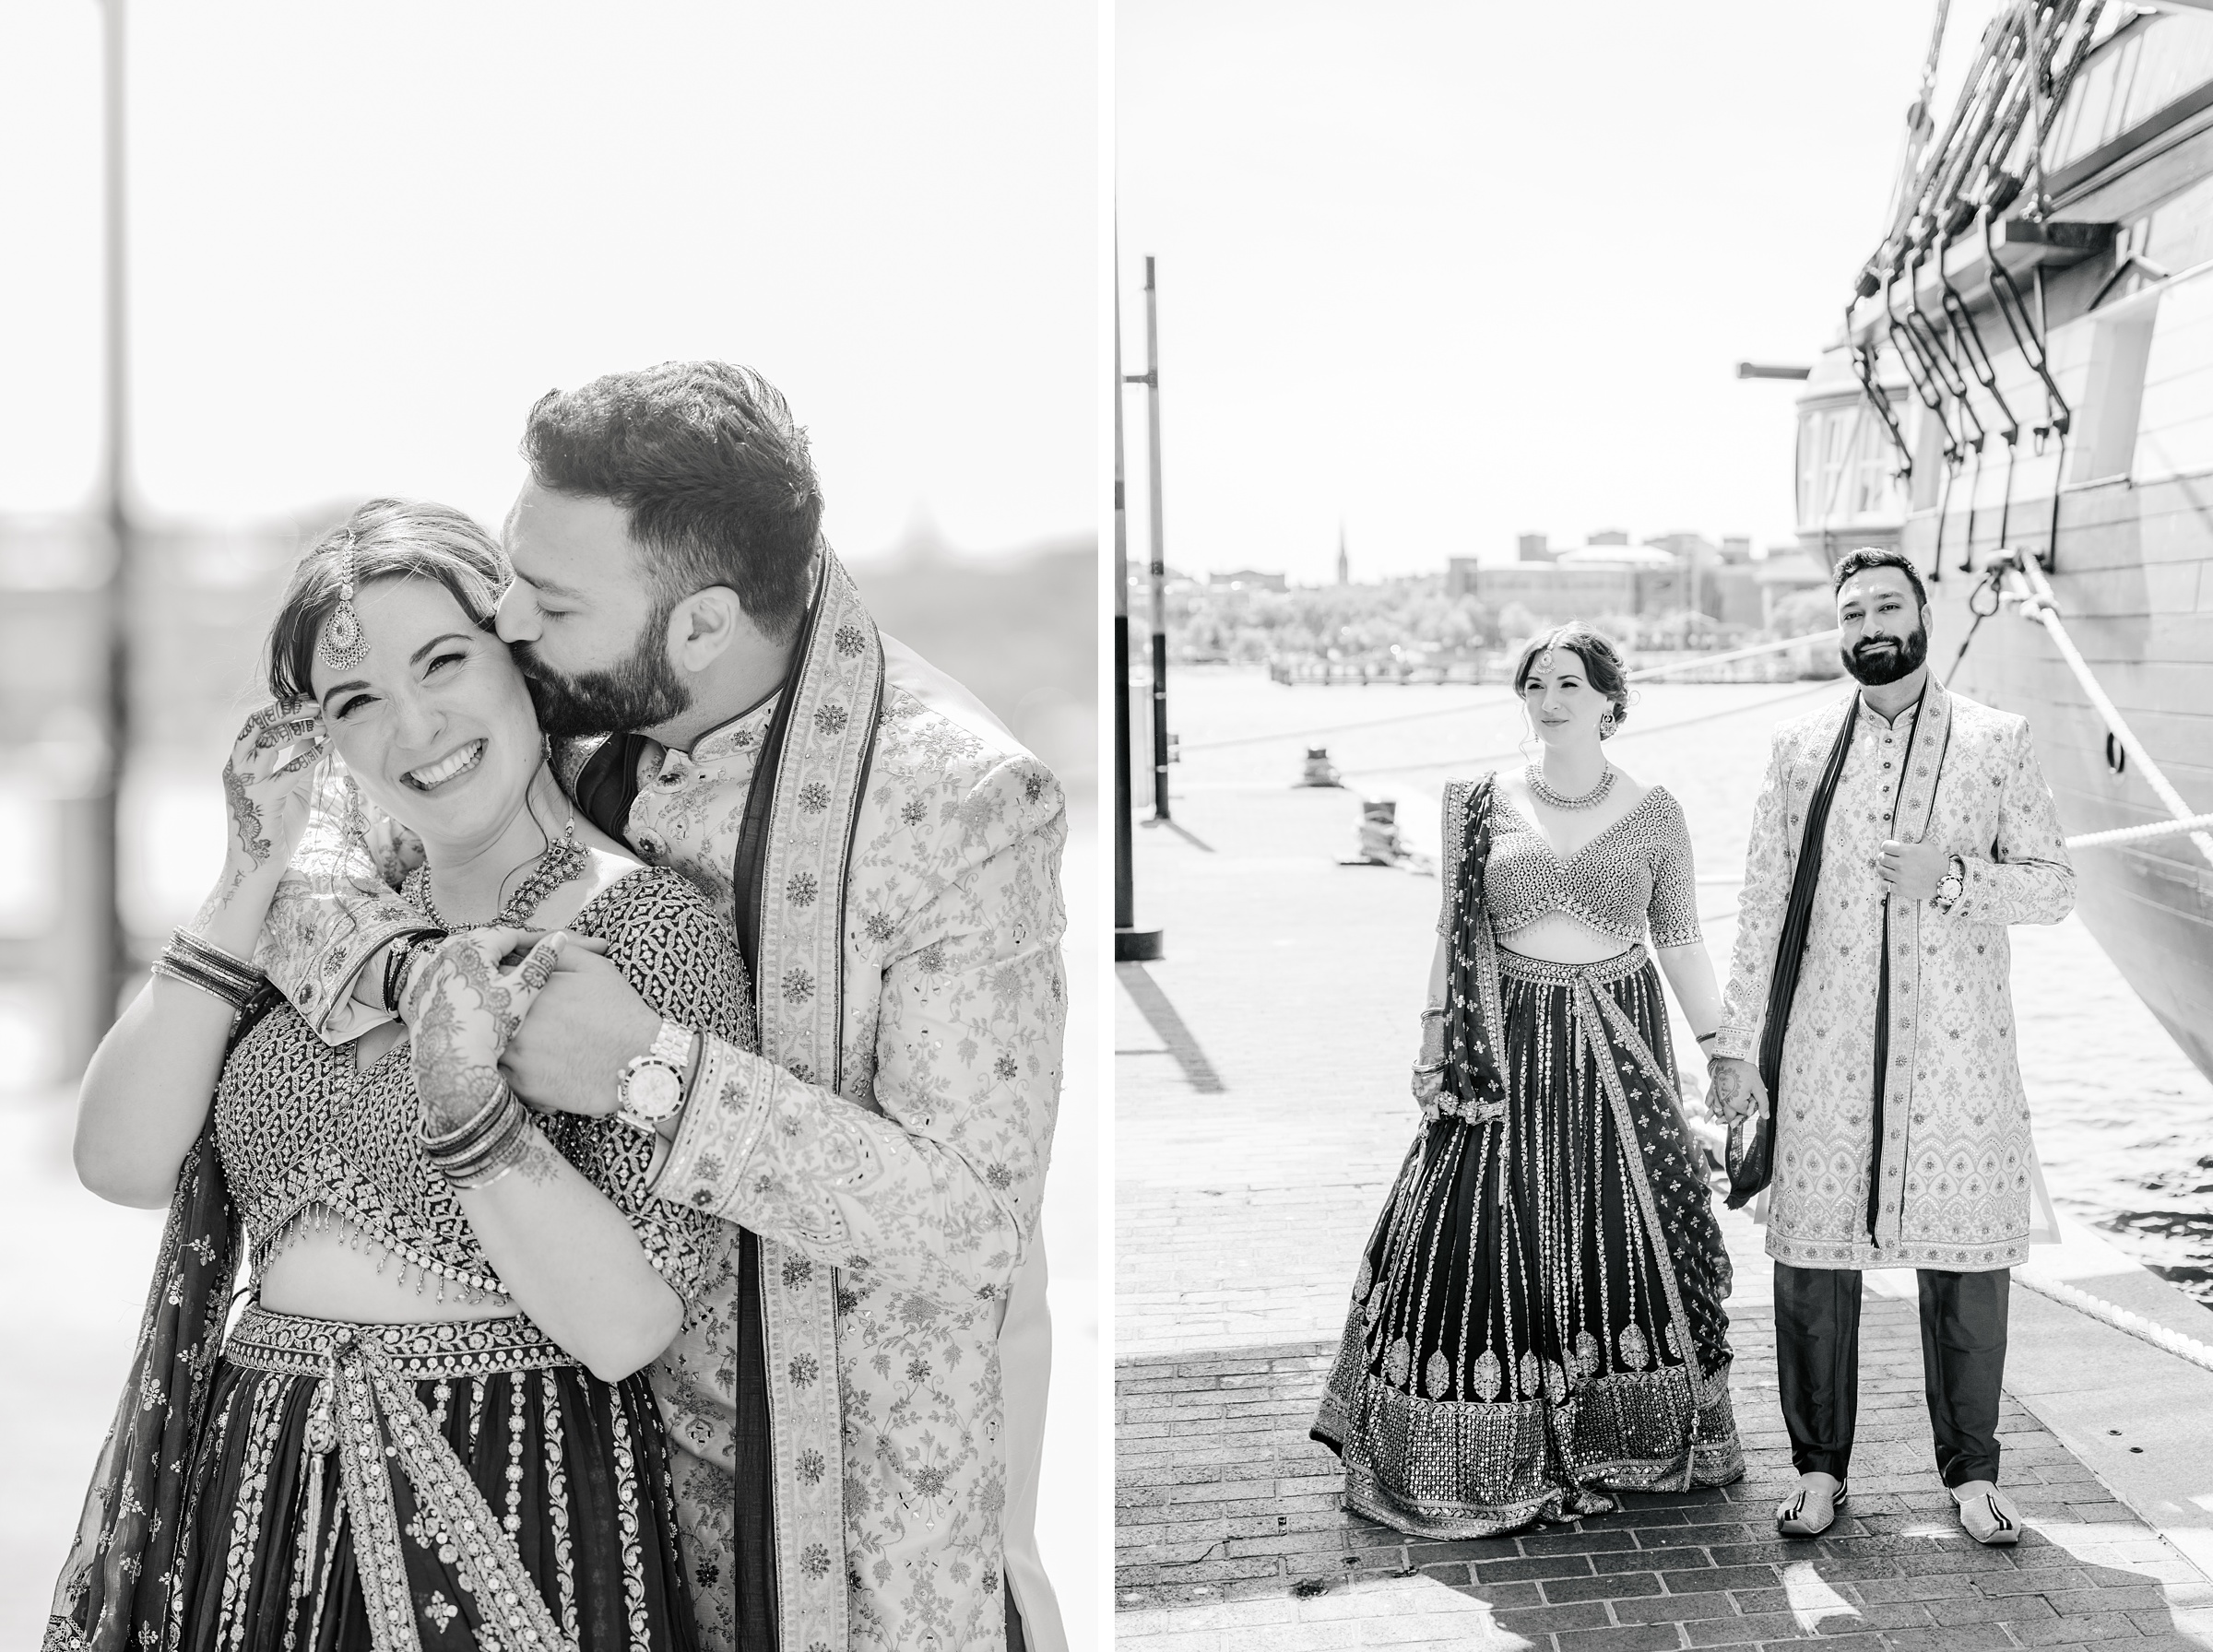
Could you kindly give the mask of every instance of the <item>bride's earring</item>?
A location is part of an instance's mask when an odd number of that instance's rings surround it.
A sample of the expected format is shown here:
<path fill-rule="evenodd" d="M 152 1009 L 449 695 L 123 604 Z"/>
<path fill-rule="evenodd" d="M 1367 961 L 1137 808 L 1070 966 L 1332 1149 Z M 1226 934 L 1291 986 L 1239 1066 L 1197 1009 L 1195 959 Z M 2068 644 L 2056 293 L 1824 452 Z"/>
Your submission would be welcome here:
<path fill-rule="evenodd" d="M 1599 719 L 1598 728 L 1601 738 L 1604 738 L 1611 736 L 1615 728 L 1615 714 L 1610 710 Z"/>

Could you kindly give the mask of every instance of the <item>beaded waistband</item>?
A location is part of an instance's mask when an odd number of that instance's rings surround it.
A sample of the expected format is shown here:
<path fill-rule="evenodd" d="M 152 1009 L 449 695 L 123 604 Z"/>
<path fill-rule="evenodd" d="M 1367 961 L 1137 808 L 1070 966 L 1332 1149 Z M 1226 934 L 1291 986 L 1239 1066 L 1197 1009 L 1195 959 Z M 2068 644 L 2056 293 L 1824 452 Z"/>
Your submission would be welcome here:
<path fill-rule="evenodd" d="M 1583 979 L 1597 985 L 1607 985 L 1637 974 L 1650 961 L 1646 949 L 1640 942 L 1617 954 L 1596 962 L 1578 964 L 1564 963 L 1525 956 L 1500 947 L 1496 950 L 1500 975 L 1519 980 L 1552 985 L 1568 985 Z"/>
<path fill-rule="evenodd" d="M 524 1316 L 509 1316 L 481 1321 L 369 1324 L 281 1314 L 251 1304 L 241 1315 L 225 1343 L 224 1355 L 236 1367 L 317 1375 L 327 1370 L 333 1348 L 358 1343 L 379 1352 L 395 1375 L 404 1379 L 447 1379 L 504 1372 L 543 1370 L 578 1363 Z"/>

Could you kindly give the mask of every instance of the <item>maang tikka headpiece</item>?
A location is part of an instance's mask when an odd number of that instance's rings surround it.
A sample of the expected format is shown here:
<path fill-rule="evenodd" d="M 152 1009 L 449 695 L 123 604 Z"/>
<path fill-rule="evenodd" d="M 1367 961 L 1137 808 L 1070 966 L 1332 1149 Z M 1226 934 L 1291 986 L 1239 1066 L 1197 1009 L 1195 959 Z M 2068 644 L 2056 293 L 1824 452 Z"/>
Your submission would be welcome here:
<path fill-rule="evenodd" d="M 325 625 L 318 643 L 318 655 L 333 670 L 349 670 L 363 663 L 369 652 L 361 624 L 354 605 L 356 556 L 354 529 L 348 528 L 343 545 L 338 549 L 339 600 Z"/>

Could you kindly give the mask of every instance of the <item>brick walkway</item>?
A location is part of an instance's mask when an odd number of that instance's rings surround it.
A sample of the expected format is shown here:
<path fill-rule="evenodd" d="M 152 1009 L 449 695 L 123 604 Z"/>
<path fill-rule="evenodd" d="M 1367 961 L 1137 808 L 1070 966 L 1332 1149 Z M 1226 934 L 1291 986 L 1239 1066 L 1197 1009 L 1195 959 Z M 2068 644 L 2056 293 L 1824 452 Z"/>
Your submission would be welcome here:
<path fill-rule="evenodd" d="M 1362 1239 L 1413 1130 L 1403 1079 L 1438 891 L 1434 881 L 1335 867 L 1351 832 L 1343 795 L 1195 786 L 1178 817 L 1189 834 L 1140 834 L 1141 918 L 1167 926 L 1167 962 L 1123 968 L 1117 1041 L 1117 1644 L 1160 1652 L 1387 1646 L 1596 1652 L 1825 1639 L 1863 1647 L 2213 1646 L 2213 1587 L 2010 1398 L 2004 1416 L 2005 1477 L 2032 1527 L 2015 1552 L 1983 1550 L 1962 1536 L 1933 1469 L 1911 1304 L 1870 1294 L 1865 1309 L 1852 1511 L 1818 1542 L 1783 1542 L 1772 1534 L 1771 1508 L 1792 1477 L 1775 1400 L 1770 1324 L 1756 1234 L 1740 1217 L 1727 1222 L 1740 1281 L 1731 1301 L 1737 1412 L 1750 1466 L 1745 1481 L 1718 1491 L 1626 1498 L 1619 1513 L 1511 1538 L 1457 1543 L 1423 1542 L 1341 1512 L 1335 1457 L 1306 1437 Z"/>

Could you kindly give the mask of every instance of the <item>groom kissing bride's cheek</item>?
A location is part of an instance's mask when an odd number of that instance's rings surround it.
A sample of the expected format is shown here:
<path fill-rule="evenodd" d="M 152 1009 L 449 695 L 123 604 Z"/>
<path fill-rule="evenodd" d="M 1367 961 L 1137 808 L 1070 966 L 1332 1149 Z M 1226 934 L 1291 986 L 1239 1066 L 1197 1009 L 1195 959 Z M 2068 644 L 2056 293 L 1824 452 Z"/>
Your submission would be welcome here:
<path fill-rule="evenodd" d="M 352 1174 L 302 1147 L 283 1170 L 346 1233 L 467 1285 L 467 1297 L 615 1383 L 645 1363 L 656 1407 L 610 1436 L 615 1501 L 575 1465 L 590 1398 L 532 1426 L 535 1375 L 496 1391 L 444 1380 L 361 1402 L 404 1436 L 412 1403 L 489 1450 L 491 1530 L 482 1554 L 436 1540 L 443 1457 L 394 1458 L 412 1488 L 389 1544 L 354 1510 L 354 1566 L 325 1572 L 333 1613 L 421 1615 L 425 1640 L 502 1577 L 568 1615 L 598 1611 L 596 1576 L 621 1578 L 633 1634 L 719 1649 L 1065 1644 L 1032 1532 L 1049 1355 L 1038 1218 L 1062 1076 L 1062 788 L 969 693 L 881 633 L 820 529 L 823 502 L 804 434 L 778 392 L 750 370 L 697 361 L 611 375 L 538 402 L 522 440 L 529 474 L 495 549 L 476 527 L 483 609 L 423 578 L 397 543 L 431 508 L 379 501 L 310 553 L 294 585 L 321 593 L 290 645 L 317 670 L 250 740 L 225 786 L 250 856 L 209 904 L 259 901 L 266 922 L 180 935 L 183 973 L 265 968 L 303 1070 L 340 1045 L 403 1089 L 406 1071 L 371 1058 L 408 1031 L 421 1123 L 352 1150 L 400 1157 L 385 1208 L 315 1184 Z M 136 1537 L 113 1520 L 65 1577 L 56 1622 L 97 1620 L 101 1583 Z M 408 1348 L 414 1292 L 349 1313 L 311 1293 L 269 1332 L 347 1318 Z M 405 1190 L 430 1174 L 455 1257 L 413 1250 Z M 572 1228 L 534 1205 L 579 1172 L 593 1185 Z M 113 1175 L 118 1198 L 177 1180 L 175 1156 Z M 575 1252 L 579 1285 L 502 1283 Z M 215 1171 L 249 1207 L 259 1173 L 227 1149 Z M 676 1560 L 654 1571 L 655 1507 L 672 1504 Z M 328 1358 L 373 1387 L 382 1368 L 350 1339 Z M 102 1464 L 105 1507 L 144 1498 Z M 299 1585 L 297 1616 L 324 1611 L 325 1584 Z M 311 1141 L 333 1096 L 302 1098 Z M 278 765 L 279 735 L 312 749 Z M 392 849 L 415 836 L 429 864 Z M 133 1374 L 159 1401 L 160 1372 Z"/>

